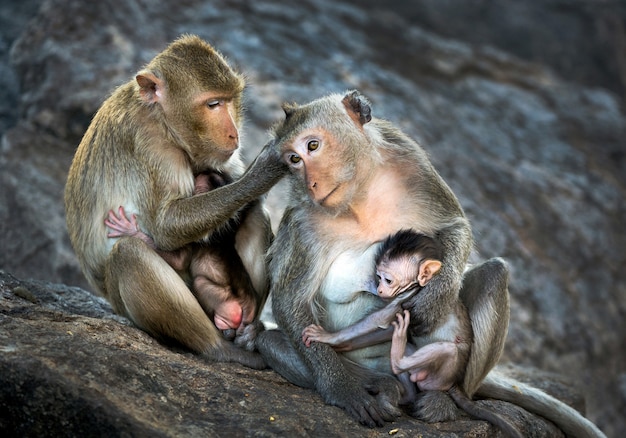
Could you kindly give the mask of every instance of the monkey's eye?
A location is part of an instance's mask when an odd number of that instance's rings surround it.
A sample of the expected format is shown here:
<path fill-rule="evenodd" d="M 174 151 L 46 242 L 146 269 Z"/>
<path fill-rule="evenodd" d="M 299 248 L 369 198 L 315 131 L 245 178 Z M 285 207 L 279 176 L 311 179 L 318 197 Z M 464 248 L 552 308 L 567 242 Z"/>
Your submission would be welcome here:
<path fill-rule="evenodd" d="M 296 164 L 300 163 L 302 159 L 298 156 L 299 155 L 293 154 L 289 156 L 289 160 L 292 164 Z"/>
<path fill-rule="evenodd" d="M 206 103 L 206 104 L 208 108 L 214 108 L 220 105 L 221 103 L 221 101 L 219 100 L 211 100 Z"/>
<path fill-rule="evenodd" d="M 307 147 L 309 151 L 314 151 L 318 149 L 320 144 L 318 140 L 311 140 L 307 143 Z"/>
<path fill-rule="evenodd" d="M 385 281 L 388 285 L 391 285 L 392 284 L 392 280 L 388 278 L 386 278 Z"/>

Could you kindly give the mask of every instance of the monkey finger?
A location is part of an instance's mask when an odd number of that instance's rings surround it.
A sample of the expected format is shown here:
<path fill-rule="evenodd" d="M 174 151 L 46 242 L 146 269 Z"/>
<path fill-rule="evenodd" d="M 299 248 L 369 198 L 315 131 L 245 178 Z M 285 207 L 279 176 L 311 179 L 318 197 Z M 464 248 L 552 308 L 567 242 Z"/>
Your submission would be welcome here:
<path fill-rule="evenodd" d="M 394 321 L 390 323 L 394 328 L 393 336 L 394 335 L 398 335 L 396 334 L 400 332 L 400 328 L 398 322 Z"/>
<path fill-rule="evenodd" d="M 374 426 L 382 427 L 386 422 L 384 414 L 380 411 L 375 401 L 363 405 L 362 415 L 362 419 L 366 419 L 366 424 L 370 427 L 376 427 Z"/>
<path fill-rule="evenodd" d="M 397 326 L 399 330 L 403 330 L 404 329 L 404 325 L 405 323 L 402 314 L 398 313 L 397 315 L 396 313 L 396 322 L 394 322 L 395 326 Z"/>
<path fill-rule="evenodd" d="M 407 325 L 410 323 L 410 314 L 409 310 L 404 309 L 404 318 Z"/>
<path fill-rule="evenodd" d="M 302 338 L 303 340 L 303 341 L 307 347 L 310 347 L 312 342 L 316 341 L 315 337 L 308 334 L 304 334 Z"/>
<path fill-rule="evenodd" d="M 104 222 L 106 226 L 118 232 L 123 232 L 124 230 L 118 223 L 109 221 L 110 220 L 105 220 L 105 222 Z"/>

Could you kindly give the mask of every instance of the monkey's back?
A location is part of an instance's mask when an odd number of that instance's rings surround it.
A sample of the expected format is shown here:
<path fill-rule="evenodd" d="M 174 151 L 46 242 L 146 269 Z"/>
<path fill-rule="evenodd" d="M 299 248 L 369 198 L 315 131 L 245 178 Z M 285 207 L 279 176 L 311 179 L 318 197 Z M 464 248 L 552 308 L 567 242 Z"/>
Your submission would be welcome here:
<path fill-rule="evenodd" d="M 135 91 L 133 82 L 129 81 L 115 90 L 98 110 L 79 145 L 69 171 L 65 192 L 66 221 L 70 239 L 87 280 L 99 292 L 106 296 L 103 285 L 103 271 L 106 258 L 116 240 L 108 238 L 104 220 L 109 210 L 123 206 L 128 215 L 137 214 L 140 225 L 144 225 L 150 211 L 155 211 L 153 192 L 154 188 L 153 177 L 155 172 L 150 170 L 159 164 L 151 161 L 147 141 L 153 135 L 165 137 L 161 132 L 149 132 L 155 130 L 149 109 L 141 103 Z M 174 185 L 184 185 L 190 195 L 193 189 L 193 176 L 190 169 L 184 184 L 177 180 Z M 169 159 L 177 157 L 160 157 L 160 159 Z"/>

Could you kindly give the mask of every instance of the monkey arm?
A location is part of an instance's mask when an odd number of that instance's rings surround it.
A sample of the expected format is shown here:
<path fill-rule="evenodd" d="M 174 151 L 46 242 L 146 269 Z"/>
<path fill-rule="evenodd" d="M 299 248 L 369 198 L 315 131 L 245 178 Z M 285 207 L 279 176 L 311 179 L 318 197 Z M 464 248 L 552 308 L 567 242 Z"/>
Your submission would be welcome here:
<path fill-rule="evenodd" d="M 391 340 L 392 331 L 390 325 L 396 316 L 402 309 L 401 304 L 418 292 L 421 288 L 419 287 L 406 290 L 398 295 L 383 308 L 372 313 L 356 323 L 352 325 L 333 333 L 328 332 L 318 325 L 311 325 L 305 328 L 302 334 L 302 339 L 306 346 L 309 347 L 312 341 L 321 342 L 328 344 L 335 347 L 335 351 L 345 352 L 378 344 Z"/>
<path fill-rule="evenodd" d="M 288 172 L 288 168 L 281 160 L 280 156 L 273 148 L 273 142 L 269 142 L 241 178 L 231 183 L 202 194 L 185 198 L 163 200 L 163 204 L 156 208 L 154 221 L 150 230 L 158 247 L 166 250 L 179 248 L 191 242 L 197 241 L 224 224 L 240 209 L 266 192 Z"/>
<path fill-rule="evenodd" d="M 387 328 L 383 329 L 379 328 L 372 332 L 364 335 L 359 336 L 351 340 L 340 343 L 334 346 L 335 351 L 340 352 L 346 352 L 390 341 L 392 338 L 393 328 L 390 324 Z"/>
<path fill-rule="evenodd" d="M 390 340 L 391 331 L 386 331 L 395 316 L 401 309 L 400 302 L 406 298 L 402 297 L 398 297 L 383 308 L 372 313 L 356 323 L 352 325 L 333 333 L 325 331 L 321 326 L 315 325 L 311 325 L 306 327 L 302 334 L 302 339 L 306 346 L 309 347 L 312 341 L 321 342 L 328 344 L 335 347 L 337 351 L 350 351 L 355 349 L 373 345 Z"/>

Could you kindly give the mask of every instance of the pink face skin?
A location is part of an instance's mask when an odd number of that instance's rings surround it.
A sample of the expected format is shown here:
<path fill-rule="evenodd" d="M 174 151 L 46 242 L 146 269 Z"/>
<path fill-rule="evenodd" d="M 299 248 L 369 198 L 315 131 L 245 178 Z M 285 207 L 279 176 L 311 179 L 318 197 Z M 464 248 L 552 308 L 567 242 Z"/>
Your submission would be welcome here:
<path fill-rule="evenodd" d="M 391 299 L 410 288 L 418 285 L 422 287 L 441 269 L 441 261 L 428 259 L 424 260 L 414 257 L 402 257 L 390 260 L 385 257 L 378 265 L 376 271 L 376 275 L 378 282 L 377 292 L 378 296 L 384 299 Z"/>

